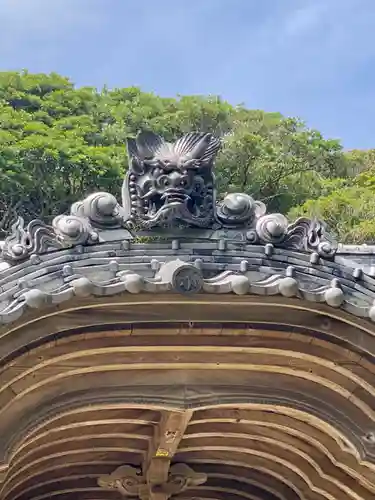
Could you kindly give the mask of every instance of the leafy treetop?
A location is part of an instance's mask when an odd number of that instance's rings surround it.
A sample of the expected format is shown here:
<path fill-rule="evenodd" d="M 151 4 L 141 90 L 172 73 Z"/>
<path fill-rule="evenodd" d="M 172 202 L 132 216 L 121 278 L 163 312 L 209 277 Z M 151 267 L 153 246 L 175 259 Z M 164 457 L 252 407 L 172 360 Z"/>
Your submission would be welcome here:
<path fill-rule="evenodd" d="M 152 130 L 170 140 L 191 130 L 209 131 L 222 136 L 224 146 L 218 158 L 216 168 L 219 196 L 231 191 L 242 191 L 266 202 L 270 210 L 288 213 L 293 217 L 301 214 L 316 215 L 326 220 L 342 241 L 371 242 L 375 236 L 375 203 L 373 195 L 375 187 L 375 150 L 344 152 L 339 141 L 325 139 L 318 131 L 309 129 L 298 119 L 232 105 L 215 96 L 181 96 L 177 98 L 163 98 L 135 87 L 97 90 L 91 87 L 75 88 L 70 80 L 57 74 L 32 74 L 24 72 L 0 72 L 0 238 L 4 237 L 17 213 L 26 219 L 41 218 L 48 221 L 54 216 L 67 210 L 72 203 L 96 189 L 109 191 L 118 196 L 127 163 L 125 151 L 125 138 L 143 130 Z"/>

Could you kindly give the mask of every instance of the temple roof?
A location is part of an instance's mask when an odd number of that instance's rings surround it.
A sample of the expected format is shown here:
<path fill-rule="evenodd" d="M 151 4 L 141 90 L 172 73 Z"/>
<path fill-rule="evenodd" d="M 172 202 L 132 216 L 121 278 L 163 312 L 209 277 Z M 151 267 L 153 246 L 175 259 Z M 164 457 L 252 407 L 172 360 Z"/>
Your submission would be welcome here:
<path fill-rule="evenodd" d="M 143 500 L 192 499 L 371 500 L 375 493 L 375 247 L 338 245 L 322 221 L 303 218 L 290 222 L 281 214 L 268 214 L 265 205 L 247 194 L 233 193 L 217 201 L 213 168 L 220 142 L 208 134 L 188 134 L 172 145 L 149 133 L 128 142 L 130 169 L 124 181 L 121 203 L 109 193 L 95 193 L 73 205 L 70 214 L 57 216 L 50 226 L 41 221 L 17 221 L 1 249 L 0 276 L 0 471 L 2 500 L 139 498 Z"/>

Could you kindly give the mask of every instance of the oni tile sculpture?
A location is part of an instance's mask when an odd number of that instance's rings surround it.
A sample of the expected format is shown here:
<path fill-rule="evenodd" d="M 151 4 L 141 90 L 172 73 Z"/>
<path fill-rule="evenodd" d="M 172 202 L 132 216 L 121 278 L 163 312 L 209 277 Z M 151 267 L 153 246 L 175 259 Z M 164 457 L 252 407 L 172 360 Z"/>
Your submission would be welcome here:
<path fill-rule="evenodd" d="M 111 193 L 98 192 L 72 205 L 70 215 L 60 215 L 53 220 L 52 226 L 45 225 L 42 221 L 34 220 L 25 228 L 21 218 L 14 224 L 12 234 L 6 239 L 2 252 L 2 259 L 12 263 L 21 262 L 33 255 L 80 245 L 92 245 L 115 237 L 107 231 L 123 229 L 123 233 L 116 233 L 120 239 L 133 239 L 138 233 L 155 235 L 159 229 L 161 234 L 209 239 L 240 240 L 252 244 L 271 244 L 278 247 L 315 252 L 324 257 L 333 257 L 337 245 L 326 235 L 324 223 L 302 217 L 290 225 L 282 214 L 266 214 L 266 205 L 243 193 L 230 193 L 221 201 L 216 200 L 214 161 L 220 147 L 220 141 L 209 133 L 189 133 L 172 144 L 165 141 L 157 135 L 149 132 L 139 134 L 136 139 L 129 139 L 127 143 L 129 166 L 122 188 L 122 206 Z"/>

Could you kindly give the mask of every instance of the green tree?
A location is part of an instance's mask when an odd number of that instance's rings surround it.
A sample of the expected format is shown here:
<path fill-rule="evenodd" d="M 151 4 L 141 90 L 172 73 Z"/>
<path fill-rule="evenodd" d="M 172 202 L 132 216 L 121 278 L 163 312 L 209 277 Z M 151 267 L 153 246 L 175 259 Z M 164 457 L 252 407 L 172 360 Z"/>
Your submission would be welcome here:
<path fill-rule="evenodd" d="M 254 116 L 237 123 L 232 132 L 225 139 L 225 147 L 219 161 L 219 186 L 222 191 L 225 185 L 230 192 L 234 190 L 248 193 L 259 199 L 263 199 L 271 210 L 286 212 L 293 206 L 302 202 L 307 198 L 319 192 L 321 181 L 343 173 L 346 168 L 341 146 L 338 141 L 324 139 L 318 131 L 308 129 L 297 119 L 287 119 L 258 112 Z"/>
<path fill-rule="evenodd" d="M 324 139 L 318 131 L 308 129 L 300 120 L 284 117 L 279 114 L 247 109 L 243 106 L 234 106 L 215 96 L 180 96 L 176 98 L 162 98 L 152 93 L 143 92 L 137 87 L 98 90 L 90 87 L 75 88 L 70 80 L 57 74 L 32 74 L 24 72 L 0 72 L 0 238 L 4 237 L 17 213 L 27 220 L 38 217 L 48 221 L 55 215 L 66 211 L 73 202 L 96 190 L 108 190 L 119 197 L 122 179 L 127 168 L 125 140 L 141 130 L 152 130 L 171 140 L 191 130 L 210 131 L 222 137 L 223 148 L 217 160 L 216 173 L 218 183 L 219 197 L 230 191 L 243 191 L 267 202 L 269 209 L 296 215 L 305 213 L 321 215 L 346 242 L 350 238 L 361 241 L 374 239 L 370 221 L 373 216 L 372 201 L 375 185 L 375 150 L 344 152 L 338 141 Z M 363 201 L 362 209 L 358 200 Z"/>
<path fill-rule="evenodd" d="M 369 188 L 360 187 L 356 185 L 332 188 L 330 193 L 320 197 L 315 200 L 308 200 L 300 206 L 294 208 L 289 212 L 290 217 L 294 218 L 301 215 L 315 217 L 325 221 L 341 243 L 370 243 L 375 241 L 375 203 L 374 190 Z M 345 179 L 337 182 L 339 186 L 345 184 Z"/>

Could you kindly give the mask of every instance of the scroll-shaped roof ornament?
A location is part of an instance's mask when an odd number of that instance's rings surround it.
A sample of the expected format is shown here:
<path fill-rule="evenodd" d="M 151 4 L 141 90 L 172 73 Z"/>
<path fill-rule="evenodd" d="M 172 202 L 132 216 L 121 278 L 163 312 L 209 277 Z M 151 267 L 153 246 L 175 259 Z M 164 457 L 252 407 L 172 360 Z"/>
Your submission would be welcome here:
<path fill-rule="evenodd" d="M 232 193 L 225 196 L 223 200 L 217 201 L 215 185 L 214 163 L 221 146 L 220 140 L 209 133 L 188 133 L 173 143 L 166 142 L 159 136 L 151 132 L 142 132 L 134 139 L 128 139 L 127 144 L 129 167 L 122 186 L 122 206 L 111 193 L 100 192 L 92 194 L 82 201 L 73 204 L 70 214 L 57 216 L 49 226 L 35 219 L 25 227 L 21 218 L 16 222 L 11 235 L 5 240 L 1 256 L 3 260 L 12 263 L 22 262 L 31 256 L 78 246 L 87 246 L 109 241 L 130 240 L 140 234 L 156 235 L 161 232 L 165 237 L 238 241 L 247 244 L 273 245 L 277 247 L 317 253 L 322 258 L 333 258 L 338 245 L 326 233 L 325 223 L 301 217 L 290 225 L 283 214 L 267 214 L 265 204 L 244 193 Z"/>
<path fill-rule="evenodd" d="M 203 473 L 197 473 L 187 465 L 182 463 L 175 463 L 170 468 L 167 479 L 161 484 L 152 484 L 142 473 L 141 469 L 126 465 L 117 468 L 110 474 L 103 475 L 98 478 L 98 485 L 105 490 L 116 490 L 125 498 L 137 497 L 141 500 L 149 500 L 154 497 L 158 497 L 167 500 L 171 497 L 185 492 L 190 489 L 204 484 L 207 480 L 207 475 Z"/>

